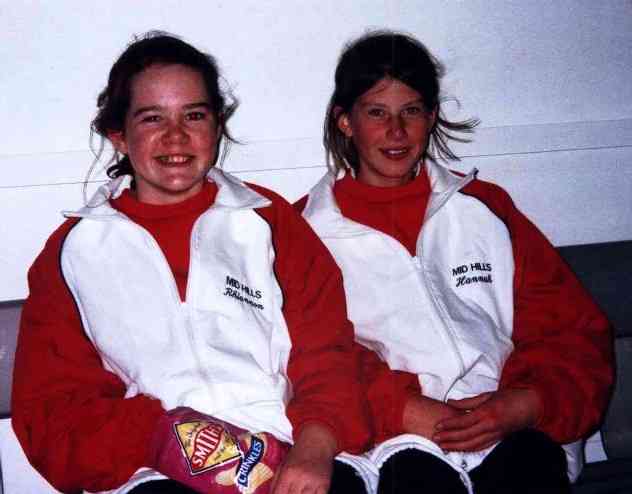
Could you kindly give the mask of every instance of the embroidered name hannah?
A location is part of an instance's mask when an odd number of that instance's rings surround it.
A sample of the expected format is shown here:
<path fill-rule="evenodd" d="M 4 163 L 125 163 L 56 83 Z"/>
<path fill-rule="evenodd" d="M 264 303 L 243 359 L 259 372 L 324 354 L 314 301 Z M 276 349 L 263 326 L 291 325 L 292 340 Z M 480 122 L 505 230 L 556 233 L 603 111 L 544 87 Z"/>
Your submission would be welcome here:
<path fill-rule="evenodd" d="M 491 283 L 493 282 L 491 273 L 492 269 L 491 263 L 473 262 L 474 263 L 460 265 L 452 269 L 452 275 L 455 279 L 455 288 L 474 283 Z"/>
<path fill-rule="evenodd" d="M 239 301 L 247 304 L 256 309 L 263 310 L 264 306 L 256 301 L 262 298 L 262 294 L 260 290 L 256 290 L 228 275 L 226 277 L 226 284 L 224 294 L 226 296 L 231 297 Z"/>

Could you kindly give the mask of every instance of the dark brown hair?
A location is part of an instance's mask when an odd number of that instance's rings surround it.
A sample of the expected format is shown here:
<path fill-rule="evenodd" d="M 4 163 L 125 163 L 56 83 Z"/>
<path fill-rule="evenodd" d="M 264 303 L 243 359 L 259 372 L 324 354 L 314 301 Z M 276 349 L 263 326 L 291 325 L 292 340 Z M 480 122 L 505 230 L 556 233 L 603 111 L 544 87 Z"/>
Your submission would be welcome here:
<path fill-rule="evenodd" d="M 435 123 L 430 132 L 427 148 L 424 152 L 423 158 L 431 159 L 458 160 L 458 156 L 453 153 L 448 144 L 450 140 L 469 142 L 468 138 L 457 135 L 456 133 L 471 133 L 479 122 L 476 118 L 462 121 L 451 121 L 445 118 L 441 110 L 440 80 L 445 73 L 442 65 L 421 42 L 409 35 L 391 31 L 381 30 L 370 32 L 346 45 L 339 58 L 335 74 L 335 88 L 328 105 L 324 125 L 324 144 L 329 164 L 338 169 L 350 166 L 357 171 L 359 165 L 357 151 L 352 140 L 347 138 L 338 128 L 338 120 L 342 114 L 348 114 L 359 97 L 381 80 L 385 78 L 395 79 L 409 86 L 420 94 L 427 112 L 436 111 Z"/>
<path fill-rule="evenodd" d="M 172 65 L 184 65 L 198 72 L 203 78 L 211 106 L 211 110 L 219 127 L 219 136 L 217 144 L 217 151 L 224 140 L 220 163 L 224 160 L 230 144 L 236 142 L 227 128 L 227 122 L 236 109 L 238 103 L 230 91 L 220 88 L 220 77 L 216 61 L 211 55 L 200 51 L 174 35 L 160 31 L 151 31 L 136 38 L 125 50 L 116 61 L 110 71 L 107 85 L 99 95 L 97 101 L 98 111 L 91 125 L 91 140 L 95 133 L 101 136 L 100 146 L 96 150 L 91 146 L 97 159 L 101 157 L 108 132 L 124 130 L 125 118 L 131 102 L 132 83 L 135 76 L 152 65 L 157 64 Z M 133 170 L 128 156 L 114 152 L 108 164 L 107 175 L 112 178 L 127 174 L 133 176 Z M 220 153 L 218 152 L 215 159 L 217 163 Z"/>

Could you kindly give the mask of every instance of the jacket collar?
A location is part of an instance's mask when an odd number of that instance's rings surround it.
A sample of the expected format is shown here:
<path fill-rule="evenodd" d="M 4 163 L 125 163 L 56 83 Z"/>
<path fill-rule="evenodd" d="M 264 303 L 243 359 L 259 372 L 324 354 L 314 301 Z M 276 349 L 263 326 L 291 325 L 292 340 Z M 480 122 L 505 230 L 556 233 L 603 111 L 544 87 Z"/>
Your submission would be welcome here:
<path fill-rule="evenodd" d="M 217 184 L 218 192 L 214 203 L 211 207 L 217 208 L 240 209 L 251 209 L 269 206 L 271 201 L 249 187 L 236 177 L 220 169 L 214 167 L 209 170 L 206 179 Z M 76 211 L 61 211 L 65 217 L 88 217 L 96 219 L 106 219 L 121 215 L 110 205 L 109 200 L 119 197 L 122 192 L 130 186 L 131 177 L 127 175 L 112 180 L 100 186 L 84 207 Z"/>
<path fill-rule="evenodd" d="M 475 167 L 465 175 L 460 175 L 432 161 L 428 161 L 425 165 L 428 174 L 431 190 L 431 194 L 426 211 L 424 222 L 429 219 L 456 193 L 476 178 L 478 171 Z"/>
<path fill-rule="evenodd" d="M 329 170 L 309 192 L 307 202 L 302 214 L 304 217 L 317 232 L 326 236 L 351 236 L 372 231 L 369 227 L 348 219 L 342 215 L 334 196 L 333 190 L 335 182 L 345 176 L 348 171 L 342 170 L 336 172 Z"/>
<path fill-rule="evenodd" d="M 343 170 L 336 172 L 329 170 L 310 191 L 306 205 L 302 214 L 317 231 L 325 232 L 329 236 L 343 236 L 361 234 L 372 230 L 366 226 L 348 219 L 343 216 L 336 202 L 333 191 L 335 182 L 343 178 L 347 172 Z M 453 194 L 464 187 L 474 179 L 477 173 L 475 167 L 465 176 L 459 175 L 429 160 L 423 167 L 427 171 L 431 188 L 431 192 L 424 221 L 426 221 L 436 213 L 449 199 Z"/>

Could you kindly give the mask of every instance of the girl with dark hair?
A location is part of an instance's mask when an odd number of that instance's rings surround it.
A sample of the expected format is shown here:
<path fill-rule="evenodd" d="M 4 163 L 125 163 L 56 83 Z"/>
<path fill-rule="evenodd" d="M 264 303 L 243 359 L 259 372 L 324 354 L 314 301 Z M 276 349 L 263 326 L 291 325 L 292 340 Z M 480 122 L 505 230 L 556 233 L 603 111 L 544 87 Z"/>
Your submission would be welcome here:
<path fill-rule="evenodd" d="M 349 467 L 333 459 L 341 451 L 361 452 L 370 437 L 361 396 L 358 391 L 352 327 L 347 319 L 340 272 L 326 249 L 293 208 L 270 190 L 242 182 L 214 167 L 222 147 L 232 141 L 227 124 L 236 104 L 221 90 L 215 59 L 172 35 L 151 33 L 133 42 L 113 65 L 106 89 L 100 94 L 93 130 L 116 149 L 108 173 L 113 180 L 102 186 L 82 210 L 65 214 L 69 218 L 50 238 L 29 272 L 30 294 L 24 306 L 15 365 L 13 393 L 13 427 L 29 460 L 54 487 L 64 492 L 168 493 L 265 494 L 315 493 L 352 492 L 359 480 Z"/>
<path fill-rule="evenodd" d="M 202 79 L 210 104 L 209 111 L 216 117 L 217 139 L 213 165 L 219 160 L 220 164 L 228 152 L 230 143 L 235 142 L 230 133 L 226 124 L 236 109 L 238 104 L 231 93 L 220 88 L 220 77 L 216 62 L 213 57 L 194 48 L 176 37 L 157 31 L 148 33 L 131 44 L 114 64 L 110 71 L 108 83 L 97 99 L 98 111 L 90 129 L 101 137 L 101 145 L 96 153 L 97 158 L 101 158 L 104 139 L 109 139 L 114 132 L 123 133 L 125 121 L 131 103 L 133 78 L 138 74 L 153 65 L 183 65 L 198 72 Z M 124 175 L 134 176 L 134 171 L 128 155 L 116 149 L 110 161 L 114 162 L 108 169 L 108 176 L 114 178 Z M 223 141 L 224 147 L 222 153 L 218 152 Z"/>
<path fill-rule="evenodd" d="M 385 494 L 429 492 L 457 493 L 570 493 L 569 480 L 579 473 L 578 444 L 566 448 L 568 462 L 561 445 L 579 440 L 596 427 L 605 408 L 613 376 L 609 323 L 546 239 L 515 207 L 508 195 L 498 186 L 475 179 L 476 170 L 462 176 L 438 164 L 439 160 L 458 159 L 449 146 L 451 140 L 460 140 L 477 125 L 477 120 L 451 121 L 442 113 L 440 85 L 443 68 L 422 43 L 406 34 L 383 31 L 369 33 L 348 45 L 340 56 L 335 75 L 335 89 L 326 113 L 324 142 L 331 169 L 296 206 L 327 246 L 342 270 L 350 319 L 354 325 L 363 370 L 362 375 L 376 437 L 374 450 L 353 460 L 363 469 L 367 484 Z"/>

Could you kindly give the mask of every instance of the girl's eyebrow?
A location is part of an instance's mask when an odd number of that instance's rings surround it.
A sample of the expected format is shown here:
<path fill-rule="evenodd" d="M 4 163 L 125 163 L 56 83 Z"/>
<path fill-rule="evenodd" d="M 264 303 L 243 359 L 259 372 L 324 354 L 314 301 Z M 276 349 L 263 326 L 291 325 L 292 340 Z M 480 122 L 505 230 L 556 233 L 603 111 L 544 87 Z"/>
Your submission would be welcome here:
<path fill-rule="evenodd" d="M 150 106 L 140 107 L 133 112 L 132 117 L 136 117 L 141 114 L 147 112 L 158 111 L 162 108 L 158 105 L 154 105 Z"/>
<path fill-rule="evenodd" d="M 360 101 L 360 106 L 374 106 L 385 107 L 388 106 L 384 104 L 379 102 L 365 101 Z"/>
<path fill-rule="evenodd" d="M 360 106 L 370 106 L 387 107 L 388 105 L 384 103 L 379 102 L 363 101 L 359 101 Z M 423 99 L 420 97 L 409 101 L 402 104 L 401 105 L 402 107 L 414 104 L 422 104 L 423 106 Z"/>
<path fill-rule="evenodd" d="M 159 105 L 152 105 L 148 106 L 140 107 L 133 112 L 132 117 L 134 118 L 141 114 L 146 112 L 150 112 L 159 111 L 163 109 L 163 107 Z M 196 102 L 184 105 L 184 110 L 189 110 L 195 108 L 202 107 L 208 109 L 212 108 L 211 107 L 210 103 L 206 101 L 199 101 L 201 102 Z"/>
<path fill-rule="evenodd" d="M 195 108 L 202 107 L 206 109 L 211 109 L 211 105 L 209 102 L 205 101 L 200 101 L 202 102 L 197 102 L 188 104 L 183 106 L 183 108 L 188 110 L 191 109 Z"/>

